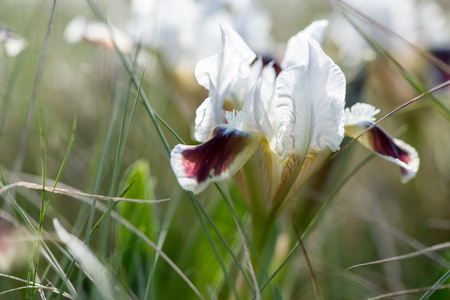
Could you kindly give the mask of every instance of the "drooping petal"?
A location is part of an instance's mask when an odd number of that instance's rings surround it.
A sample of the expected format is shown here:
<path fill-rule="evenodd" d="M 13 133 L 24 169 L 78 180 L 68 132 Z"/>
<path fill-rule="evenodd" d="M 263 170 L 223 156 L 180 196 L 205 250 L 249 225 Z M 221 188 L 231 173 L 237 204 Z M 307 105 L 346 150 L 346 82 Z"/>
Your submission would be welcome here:
<path fill-rule="evenodd" d="M 221 25 L 222 39 L 222 50 L 217 54 L 201 61 L 196 65 L 195 74 L 199 84 L 211 91 L 209 95 L 211 108 L 208 111 L 209 116 L 206 118 L 200 118 L 196 117 L 195 132 L 196 139 L 200 141 L 206 141 L 208 137 L 208 133 L 217 125 L 222 123 L 223 113 L 222 107 L 227 93 L 232 85 L 236 80 L 248 77 L 251 71 L 250 66 L 257 56 L 247 45 L 239 35 L 228 25 Z"/>
<path fill-rule="evenodd" d="M 231 128 L 226 125 L 220 125 L 213 129 L 211 138 L 206 142 L 197 146 L 178 145 L 171 151 L 171 165 L 181 187 L 186 190 L 198 193 L 204 190 L 211 181 L 222 181 L 234 175 L 250 158 L 258 147 L 260 139 L 259 134 L 251 131 L 241 131 Z"/>
<path fill-rule="evenodd" d="M 358 139 L 360 143 L 380 156 L 400 166 L 402 174 L 402 182 L 405 183 L 411 179 L 416 175 L 420 164 L 420 160 L 416 150 L 408 144 L 398 139 L 393 138 L 379 126 L 377 125 Z M 346 120 L 345 121 L 345 135 L 354 138 L 358 136 L 369 127 L 372 126 L 375 120 L 374 116 L 381 111 L 368 103 L 356 103 L 350 108 L 345 109 Z"/>
<path fill-rule="evenodd" d="M 410 145 L 398 139 L 393 138 L 385 131 L 381 127 L 377 125 L 359 138 L 358 141 L 363 145 L 383 158 L 392 162 L 400 166 L 402 175 L 402 182 L 405 183 L 414 178 L 418 170 L 420 164 L 420 160 L 417 151 Z M 363 121 L 358 123 L 345 126 L 345 134 L 353 138 L 356 137 L 373 124 L 372 122 L 367 121 Z"/>
<path fill-rule="evenodd" d="M 281 69 L 287 69 L 288 67 L 307 64 L 308 59 L 308 40 L 312 39 L 316 40 L 320 44 L 322 44 L 323 38 L 326 30 L 328 26 L 328 20 L 319 20 L 313 22 L 307 27 L 289 39 L 286 50 L 285 55 L 281 63 Z"/>
<path fill-rule="evenodd" d="M 309 40 L 309 64 L 289 68 L 280 73 L 276 85 L 276 103 L 275 107 L 276 119 L 276 124 L 278 131 L 277 146 L 282 161 L 290 154 L 294 153 L 303 157 L 308 152 L 318 153 L 326 150 L 337 151 L 344 136 L 345 77 L 340 69 L 323 51 L 316 41 Z"/>

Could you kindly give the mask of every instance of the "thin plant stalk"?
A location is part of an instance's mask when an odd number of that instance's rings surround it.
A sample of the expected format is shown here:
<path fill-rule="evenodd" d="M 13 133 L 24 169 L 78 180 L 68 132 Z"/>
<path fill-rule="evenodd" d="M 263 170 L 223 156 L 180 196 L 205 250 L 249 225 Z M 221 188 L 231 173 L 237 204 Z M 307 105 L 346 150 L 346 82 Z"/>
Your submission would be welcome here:
<path fill-rule="evenodd" d="M 292 223 L 297 239 L 306 261 L 311 278 L 312 285 L 316 296 L 316 299 L 320 300 L 324 299 L 323 298 L 317 278 L 311 260 L 304 244 L 298 227 L 297 224 L 295 213 L 295 204 L 294 197 L 291 202 L 292 204 L 292 214 L 291 212 L 292 219 Z"/>
<path fill-rule="evenodd" d="M 337 194 L 354 175 L 371 159 L 376 156 L 375 154 L 371 154 L 359 163 L 350 173 L 345 176 L 333 190 L 330 195 L 327 199 L 321 206 L 317 213 L 316 213 L 314 217 L 309 223 L 303 234 L 299 237 L 304 240 L 311 231 L 314 226 L 318 221 L 325 211 L 326 209 Z M 265 283 L 262 284 L 260 288 L 261 292 L 265 288 L 282 269 L 287 263 L 293 255 L 299 246 L 299 242 L 297 242 L 292 249 L 285 259 Z"/>

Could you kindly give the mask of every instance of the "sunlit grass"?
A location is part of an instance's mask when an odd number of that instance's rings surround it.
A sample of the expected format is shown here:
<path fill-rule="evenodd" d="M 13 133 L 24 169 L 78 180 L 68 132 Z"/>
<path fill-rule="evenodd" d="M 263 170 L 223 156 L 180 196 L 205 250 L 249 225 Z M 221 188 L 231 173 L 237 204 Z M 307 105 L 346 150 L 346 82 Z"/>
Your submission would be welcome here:
<path fill-rule="evenodd" d="M 162 59 L 163 54 L 142 46 L 131 55 L 87 43 L 69 44 L 63 40 L 64 27 L 78 13 L 107 24 L 121 25 L 113 4 L 87 0 L 80 9 L 63 2 L 33 4 L 26 1 L 8 2 L 0 12 L 0 18 L 29 41 L 28 47 L 15 58 L 0 51 L 0 163 L 2 175 L 0 219 L 0 260 L 9 259 L 12 265 L 0 264 L 0 298 L 5 299 L 312 299 L 380 299 L 404 295 L 404 299 L 445 299 L 449 297 L 449 249 L 450 227 L 433 227 L 436 221 L 448 221 L 450 192 L 449 83 L 430 82 L 428 73 L 436 61 L 412 46 L 405 55 L 421 56 L 421 65 L 401 65 L 397 55 L 363 29 L 375 25 L 372 20 L 350 7 L 325 4 L 328 10 L 342 11 L 376 53 L 377 58 L 365 65 L 364 84 L 358 99 L 381 108 L 382 125 L 392 133 L 396 132 L 418 150 L 421 164 L 417 177 L 405 185 L 400 184 L 398 167 L 384 161 L 347 138 L 340 151 L 330 157 L 290 195 L 292 200 L 262 235 L 267 239 L 265 247 L 255 245 L 252 236 L 258 229 L 239 186 L 239 178 L 213 184 L 198 195 L 182 191 L 169 164 L 170 150 L 178 143 L 195 144 L 192 133 L 195 110 L 207 95 L 196 83 L 193 69 L 185 74 L 176 73 Z M 276 11 L 271 11 L 276 35 L 282 25 L 292 34 L 303 28 L 296 24 L 288 25 Z M 311 21 L 323 17 L 319 6 L 311 5 Z M 301 250 L 301 241 L 310 260 L 309 269 Z M 438 61 L 442 71 L 448 70 L 448 62 Z M 334 59 L 333 45 L 324 50 Z M 386 30 L 385 35 L 394 40 L 399 39 Z M 147 54 L 149 59 L 143 62 L 140 54 Z M 275 39 L 288 39 L 280 33 Z M 116 3 L 121 10 L 127 3 Z M 54 20 L 50 13 L 55 3 Z"/>

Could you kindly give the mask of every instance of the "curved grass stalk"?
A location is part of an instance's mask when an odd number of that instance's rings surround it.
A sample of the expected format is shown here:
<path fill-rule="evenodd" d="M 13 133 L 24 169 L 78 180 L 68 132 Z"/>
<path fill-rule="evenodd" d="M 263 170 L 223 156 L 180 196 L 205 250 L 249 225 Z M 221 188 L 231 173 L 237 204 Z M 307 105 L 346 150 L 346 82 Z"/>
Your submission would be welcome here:
<path fill-rule="evenodd" d="M 12 205 L 16 211 L 24 221 L 32 233 L 38 238 L 39 242 L 42 246 L 41 250 L 44 255 L 52 267 L 60 276 L 63 281 L 63 283 L 67 286 L 69 290 L 71 295 L 75 297 L 77 296 L 76 290 L 70 280 L 69 281 L 67 274 L 63 270 L 58 261 L 54 256 L 46 244 L 42 239 L 38 233 L 36 229 L 25 212 L 11 195 L 6 191 L 5 195 L 8 200 Z"/>
<path fill-rule="evenodd" d="M 444 249 L 450 248 L 450 242 L 446 242 L 422 249 L 406 254 L 388 258 L 370 262 L 358 264 L 351 266 L 345 270 L 349 270 L 360 267 L 373 265 L 387 263 L 401 260 L 415 257 L 423 255 L 429 252 L 433 252 L 438 251 Z"/>
<path fill-rule="evenodd" d="M 44 186 L 37 184 L 29 182 L 20 181 L 15 183 L 11 184 L 5 186 L 0 189 L 0 195 L 11 189 L 15 187 L 24 187 L 28 189 L 43 190 L 48 192 L 70 196 L 74 196 L 94 199 L 107 201 L 118 202 L 148 203 L 160 203 L 169 201 L 171 199 L 149 200 L 144 200 L 128 198 L 117 197 L 113 197 L 100 195 L 90 194 L 82 192 L 76 190 Z M 57 180 L 54 184 L 56 185 Z"/>
<path fill-rule="evenodd" d="M 395 297 L 408 295 L 412 294 L 419 293 L 426 291 L 430 289 L 430 287 L 426 287 L 422 288 L 419 288 L 411 289 L 395 292 L 383 294 L 375 297 L 368 298 L 368 300 L 373 300 L 388 299 L 392 299 Z M 438 288 L 435 289 L 437 290 L 446 289 L 450 289 L 450 284 L 445 284 L 447 285 L 443 285 Z"/>
<path fill-rule="evenodd" d="M 0 296 L 17 291 L 27 289 L 33 290 L 37 288 L 37 287 L 41 290 L 45 290 L 50 291 L 54 293 L 60 293 L 60 291 L 55 288 L 50 287 L 37 284 L 35 285 L 33 285 L 23 286 L 7 290 L 0 292 Z M 76 299 L 70 295 L 66 293 L 65 292 L 63 296 L 68 299 Z"/>

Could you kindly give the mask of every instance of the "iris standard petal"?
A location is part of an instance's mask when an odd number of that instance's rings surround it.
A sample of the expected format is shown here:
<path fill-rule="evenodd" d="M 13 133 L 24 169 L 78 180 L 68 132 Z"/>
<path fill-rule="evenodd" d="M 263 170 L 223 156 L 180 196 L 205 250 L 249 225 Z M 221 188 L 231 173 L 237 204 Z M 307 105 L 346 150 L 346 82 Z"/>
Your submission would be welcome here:
<path fill-rule="evenodd" d="M 196 111 L 194 136 L 196 140 L 200 142 L 204 142 L 208 139 L 212 129 L 215 126 L 222 123 L 223 116 L 223 112 L 219 113 L 217 110 L 215 101 L 216 97 L 216 93 L 215 86 L 211 85 L 209 96 L 197 109 Z"/>
<path fill-rule="evenodd" d="M 327 28 L 328 28 L 328 20 L 319 20 L 315 21 L 303 30 L 299 32 L 294 36 L 289 39 L 284 57 L 281 63 L 281 68 L 284 69 L 293 66 L 306 64 L 308 60 L 308 40 L 312 39 L 316 40 L 321 45 Z"/>
<path fill-rule="evenodd" d="M 241 131 L 231 128 L 226 125 L 220 125 L 215 127 L 209 140 L 201 145 L 196 146 L 178 145 L 172 150 L 170 163 L 179 183 L 183 189 L 197 193 L 203 191 L 211 181 L 222 181 L 234 175 L 250 158 L 258 147 L 260 139 L 259 134 L 251 131 Z"/>
<path fill-rule="evenodd" d="M 345 77 L 341 70 L 323 51 L 318 43 L 314 40 L 309 40 L 309 64 L 289 68 L 280 73 L 276 85 L 276 103 L 275 107 L 276 119 L 276 124 L 278 131 L 277 144 L 279 154 L 282 160 L 292 153 L 304 157 L 308 151 L 318 153 L 326 150 L 337 151 L 343 138 L 344 132 Z"/>
<path fill-rule="evenodd" d="M 402 182 L 405 183 L 411 179 L 416 175 L 420 164 L 420 160 L 417 151 L 410 145 L 398 139 L 393 138 L 379 126 L 375 126 L 370 130 L 359 138 L 358 141 L 363 145 L 373 151 L 381 157 L 394 163 L 401 167 L 402 178 Z M 345 126 L 346 135 L 355 138 L 374 123 L 368 121 L 364 121 L 354 124 Z"/>
<path fill-rule="evenodd" d="M 222 50 L 217 54 L 201 61 L 197 65 L 195 69 L 195 75 L 199 84 L 203 86 L 210 91 L 209 97 L 210 105 L 212 105 L 208 111 L 207 119 L 197 116 L 195 122 L 195 136 L 197 140 L 204 141 L 208 138 L 208 134 L 217 125 L 221 123 L 223 116 L 223 104 L 228 91 L 230 87 L 236 80 L 250 75 L 250 65 L 256 59 L 256 54 L 252 51 L 238 34 L 228 25 L 221 25 L 222 39 Z"/>
<path fill-rule="evenodd" d="M 251 129 L 258 132 L 263 133 L 267 140 L 270 142 L 274 136 L 274 130 L 271 124 L 266 110 L 263 104 L 262 99 L 261 91 L 262 85 L 261 79 L 250 91 L 244 103 L 242 111 L 248 116 L 249 121 L 249 125 Z"/>

